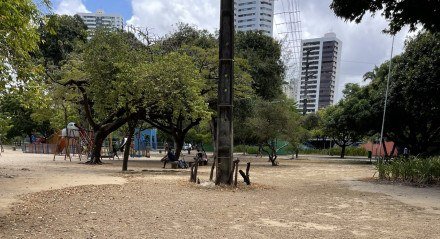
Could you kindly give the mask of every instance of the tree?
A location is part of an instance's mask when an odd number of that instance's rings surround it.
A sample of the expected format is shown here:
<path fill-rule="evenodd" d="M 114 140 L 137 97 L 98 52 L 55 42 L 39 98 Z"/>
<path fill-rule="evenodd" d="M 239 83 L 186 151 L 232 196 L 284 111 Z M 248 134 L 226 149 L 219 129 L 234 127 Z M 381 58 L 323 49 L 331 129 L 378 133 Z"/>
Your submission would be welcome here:
<path fill-rule="evenodd" d="M 59 67 L 63 61 L 67 59 L 68 54 L 74 51 L 77 44 L 84 44 L 87 40 L 87 27 L 78 15 L 73 16 L 63 15 L 50 15 L 45 23 L 41 24 L 38 30 L 39 35 L 41 40 L 39 44 L 39 52 L 43 58 L 46 68 L 52 68 L 52 66 Z"/>
<path fill-rule="evenodd" d="M 151 125 L 172 136 L 176 147 L 176 158 L 178 159 L 184 143 L 185 137 L 189 130 L 198 125 L 202 120 L 210 118 L 211 114 L 205 101 L 205 99 L 200 93 L 204 86 L 205 82 L 191 58 L 185 54 L 169 53 L 164 56 L 160 56 L 145 69 L 145 77 L 156 83 L 161 85 L 161 90 L 156 93 L 154 102 L 152 102 L 145 119 Z"/>
<path fill-rule="evenodd" d="M 177 30 L 160 42 L 160 46 L 158 50 L 161 54 L 166 53 L 178 52 L 190 56 L 203 82 L 202 87 L 197 94 L 203 97 L 205 103 L 209 108 L 211 134 L 215 146 L 216 126 L 217 94 L 218 70 L 218 44 L 216 38 L 211 34 L 204 30 L 200 30 L 185 24 L 179 24 Z M 191 128 L 196 127 L 203 119 L 192 119 L 186 117 L 193 117 L 189 114 L 184 114 L 178 118 L 171 118 L 175 121 L 163 123 L 163 120 L 155 121 L 155 127 L 161 126 L 163 132 L 168 133 L 175 139 L 179 139 L 181 143 L 175 142 L 176 146 L 176 155 L 180 156 L 180 148 L 179 144 L 183 144 L 184 139 Z M 243 69 L 247 67 L 246 61 L 240 58 L 236 58 L 235 71 L 235 77 L 234 92 L 237 100 L 238 99 L 251 95 L 251 78 Z M 164 115 L 162 111 L 155 114 L 158 118 Z M 149 114 L 150 119 L 154 114 Z M 187 100 L 184 97 L 179 100 Z"/>
<path fill-rule="evenodd" d="M 440 110 L 437 102 L 440 102 L 440 87 L 439 83 L 440 72 L 437 66 L 440 64 L 440 48 L 439 33 L 420 32 L 416 37 L 407 40 L 404 53 L 393 58 L 390 79 L 384 134 L 384 138 L 389 141 L 393 141 L 398 148 L 408 147 L 413 154 L 431 155 L 439 151 L 438 143 L 440 142 Z M 389 69 L 389 62 L 385 62 L 380 67 L 375 67 L 373 71 L 365 74 L 365 78 L 371 79 L 370 83 L 363 87 L 349 85 L 344 92 L 343 108 L 349 110 L 343 114 L 356 115 L 358 124 L 350 123 L 350 130 L 356 131 L 358 135 L 374 136 L 380 133 L 384 107 L 384 97 Z M 389 150 L 384 147 L 384 154 L 388 155 Z"/>
<path fill-rule="evenodd" d="M 252 98 L 246 98 L 239 100 L 234 101 L 234 144 L 253 145 L 258 143 L 254 136 L 252 132 L 255 129 L 249 124 L 248 120 L 253 116 L 257 106 L 255 103 L 258 99 L 257 96 Z"/>
<path fill-rule="evenodd" d="M 325 146 L 325 141 L 327 136 L 325 135 L 323 127 L 322 111 L 318 111 L 318 113 L 313 113 L 302 116 L 301 125 L 304 130 L 304 133 L 302 137 L 303 137 L 304 141 L 307 141 L 311 139 L 316 139 L 317 141 L 322 140 L 324 148 Z"/>
<path fill-rule="evenodd" d="M 285 68 L 281 59 L 281 44 L 271 37 L 265 35 L 261 32 L 249 31 L 244 32 L 236 32 L 235 48 L 237 56 L 247 60 L 250 67 L 246 70 L 251 76 L 253 80 L 253 84 L 252 86 L 258 96 L 265 100 L 273 100 L 280 97 L 283 94 L 282 87 L 284 83 L 284 72 Z"/>
<path fill-rule="evenodd" d="M 383 12 L 381 13 L 389 22 L 389 27 L 386 31 L 394 34 L 401 30 L 405 25 L 409 25 L 410 29 L 414 31 L 419 24 L 423 26 L 424 28 L 433 32 L 440 32 L 440 24 L 438 20 L 438 14 L 440 11 L 440 5 L 439 1 L 425 0 L 420 0 L 416 1 L 412 0 L 360 0 L 356 1 L 344 0 L 333 0 L 330 7 L 335 13 L 338 16 L 350 21 L 360 22 L 367 11 L 371 12 L 373 16 L 377 12 Z"/>
<path fill-rule="evenodd" d="M 40 24 L 38 31 L 41 40 L 39 43 L 39 51 L 36 51 L 32 54 L 36 61 L 40 62 L 44 65 L 45 71 L 42 75 L 41 79 L 30 81 L 24 86 L 27 99 L 26 104 L 34 110 L 33 119 L 41 121 L 49 121 L 53 127 L 58 129 L 66 127 L 67 123 L 72 121 L 83 125 L 85 120 L 80 117 L 80 109 L 77 104 L 78 94 L 73 87 L 66 87 L 59 84 L 60 80 L 60 69 L 67 59 L 69 54 L 73 52 L 75 48 L 86 43 L 87 39 L 87 28 L 79 16 L 74 17 L 65 15 L 50 15 L 45 22 Z"/>
<path fill-rule="evenodd" d="M 130 121 L 144 117 L 149 100 L 157 94 L 157 88 L 161 87 L 141 77 L 146 66 L 148 54 L 145 48 L 132 34 L 103 29 L 95 32 L 94 36 L 83 48 L 71 54 L 67 63 L 62 68 L 62 79 L 61 84 L 68 86 L 74 86 L 80 96 L 78 100 L 82 107 L 86 118 L 94 133 L 94 145 L 90 163 L 97 164 L 101 163 L 100 157 L 102 144 L 108 135 Z"/>
<path fill-rule="evenodd" d="M 267 155 L 273 166 L 278 166 L 277 157 L 277 151 L 281 148 L 277 148 L 277 140 L 284 140 L 290 142 L 298 142 L 299 132 L 300 132 L 299 117 L 300 117 L 295 108 L 295 105 L 292 101 L 282 98 L 271 102 L 265 101 L 260 101 L 256 102 L 256 107 L 252 118 L 249 119 L 249 124 L 252 128 L 252 135 L 256 140 L 258 144 Z"/>
<path fill-rule="evenodd" d="M 407 147 L 415 154 L 432 154 L 439 150 L 438 143 L 440 140 L 440 108 L 437 106 L 440 101 L 440 71 L 438 67 L 440 64 L 440 42 L 439 33 L 432 33 L 427 32 L 419 34 L 406 42 L 405 50 L 401 55 L 394 58 L 393 61 L 394 66 L 391 73 L 391 78 L 388 101 L 385 130 L 385 136 L 390 140 L 394 141 L 398 146 Z M 385 88 L 386 77 L 388 72 L 386 62 L 380 68 L 379 73 L 375 79 L 368 88 L 372 102 L 377 105 L 384 102 L 379 96 L 379 92 L 384 92 Z M 375 118 L 380 118 L 377 114 Z M 383 110 L 383 106 L 379 108 Z"/>
<path fill-rule="evenodd" d="M 53 130 L 48 121 L 40 121 L 34 120 L 32 116 L 34 112 L 23 103 L 23 95 L 24 95 L 22 90 L 15 90 L 11 89 L 9 92 L 3 93 L 0 99 L 0 114 L 4 117 L 1 117 L 5 120 L 7 120 L 8 126 L 4 132 L 7 139 L 10 139 L 16 137 L 21 137 L 25 135 L 30 139 L 33 134 L 38 133 L 46 138 L 52 134 Z"/>
<path fill-rule="evenodd" d="M 341 147 L 341 153 L 340 157 L 344 159 L 346 147 L 360 140 L 365 133 L 365 121 L 362 120 L 367 118 L 371 115 L 369 102 L 356 96 L 361 91 L 361 87 L 356 84 L 347 84 L 343 92 L 344 94 L 344 99 L 334 106 L 327 107 L 324 111 L 323 115 L 324 129 L 324 134 L 329 137 L 331 137 L 336 144 Z"/>
<path fill-rule="evenodd" d="M 1 81 L 0 90 L 4 88 L 6 84 L 10 82 L 14 79 L 24 80 L 28 76 L 34 74 L 38 69 L 30 60 L 30 52 L 37 50 L 39 38 L 37 31 L 37 25 L 42 19 L 37 7 L 32 0 L 5 0 L 0 3 L 0 83 Z M 44 0 L 44 5 L 50 7 L 50 1 Z"/>

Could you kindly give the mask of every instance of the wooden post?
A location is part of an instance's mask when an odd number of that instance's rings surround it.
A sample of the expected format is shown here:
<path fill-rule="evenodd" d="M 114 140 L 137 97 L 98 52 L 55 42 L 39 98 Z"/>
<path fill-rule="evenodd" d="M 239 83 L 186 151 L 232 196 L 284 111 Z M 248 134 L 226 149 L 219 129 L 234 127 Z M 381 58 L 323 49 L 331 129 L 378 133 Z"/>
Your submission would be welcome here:
<path fill-rule="evenodd" d="M 239 170 L 240 175 L 242 176 L 246 184 L 249 185 L 251 184 L 250 179 L 249 173 L 250 167 L 250 162 L 248 162 L 247 165 L 246 169 L 246 173 L 245 173 L 241 170 Z"/>
<path fill-rule="evenodd" d="M 235 175 L 234 186 L 237 187 L 238 170 L 239 159 L 238 159 L 234 161 L 235 169 Z"/>
<path fill-rule="evenodd" d="M 217 138 L 216 156 L 217 156 L 216 184 L 232 184 L 233 158 L 233 126 L 232 122 L 233 116 L 233 80 L 234 76 L 233 72 L 234 44 L 234 0 L 221 0 L 220 17 L 219 57 L 219 71 L 218 94 L 218 125 L 216 134 Z"/>
<path fill-rule="evenodd" d="M 108 149 L 109 149 L 108 155 L 112 155 L 113 153 L 112 137 L 112 133 L 110 133 L 109 136 L 109 145 Z M 114 161 L 114 157 L 113 155 L 113 159 Z"/>
<path fill-rule="evenodd" d="M 216 157 L 214 157 L 214 162 L 212 164 L 210 174 L 210 179 L 208 180 L 212 181 L 213 180 L 213 176 L 214 170 L 216 163 Z"/>

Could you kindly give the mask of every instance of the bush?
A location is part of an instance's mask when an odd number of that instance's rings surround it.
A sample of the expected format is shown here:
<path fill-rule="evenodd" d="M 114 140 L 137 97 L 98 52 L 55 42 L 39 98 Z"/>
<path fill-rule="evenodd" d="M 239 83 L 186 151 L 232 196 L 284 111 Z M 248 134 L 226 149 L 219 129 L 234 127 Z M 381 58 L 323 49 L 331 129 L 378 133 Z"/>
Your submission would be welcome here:
<path fill-rule="evenodd" d="M 257 154 L 258 152 L 258 146 L 241 145 L 237 145 L 235 146 L 234 147 L 234 152 L 239 152 L 243 153 L 246 152 L 246 154 Z"/>
<path fill-rule="evenodd" d="M 385 162 L 381 160 L 376 164 L 376 168 L 379 174 L 380 179 L 396 180 L 420 184 L 440 184 L 440 157 L 424 158 L 410 157 L 412 158 L 398 158 L 393 160 L 389 162 Z"/>
<path fill-rule="evenodd" d="M 341 148 L 338 146 L 328 149 L 300 149 L 299 153 L 302 154 L 309 154 L 328 155 L 340 155 L 341 153 Z M 345 155 L 348 156 L 367 156 L 367 152 L 368 151 L 363 148 L 357 147 L 346 147 Z"/>

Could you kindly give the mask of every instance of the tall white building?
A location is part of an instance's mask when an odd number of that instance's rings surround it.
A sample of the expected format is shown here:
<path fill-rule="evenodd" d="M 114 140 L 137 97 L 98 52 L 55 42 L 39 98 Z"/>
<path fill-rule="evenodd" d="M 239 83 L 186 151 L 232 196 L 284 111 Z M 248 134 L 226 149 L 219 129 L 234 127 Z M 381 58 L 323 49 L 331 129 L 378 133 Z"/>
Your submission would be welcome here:
<path fill-rule="evenodd" d="M 104 27 L 118 29 L 123 30 L 123 20 L 122 16 L 115 14 L 105 14 L 103 10 L 97 10 L 97 12 L 95 13 L 77 13 L 77 15 L 81 17 L 83 21 L 87 26 L 90 33 L 93 35 L 93 31 L 97 28 Z"/>
<path fill-rule="evenodd" d="M 335 33 L 328 33 L 322 38 L 310 39 L 302 40 L 301 57 L 301 76 L 300 89 L 297 96 L 298 108 L 303 113 L 304 105 L 304 99 L 307 99 L 306 106 L 307 113 L 317 112 L 318 110 L 333 104 L 334 100 L 337 82 L 339 77 L 341 56 L 342 42 L 337 38 Z"/>
<path fill-rule="evenodd" d="M 265 34 L 272 37 L 273 33 L 274 6 L 274 0 L 234 0 L 234 13 L 235 31 L 261 31 Z"/>

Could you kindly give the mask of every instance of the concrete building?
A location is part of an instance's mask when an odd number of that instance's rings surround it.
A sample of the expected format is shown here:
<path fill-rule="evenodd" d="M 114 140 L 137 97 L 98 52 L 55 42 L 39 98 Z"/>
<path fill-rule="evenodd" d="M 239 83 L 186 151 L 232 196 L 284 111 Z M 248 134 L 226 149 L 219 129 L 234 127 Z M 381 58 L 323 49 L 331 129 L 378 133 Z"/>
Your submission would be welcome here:
<path fill-rule="evenodd" d="M 95 13 L 77 13 L 77 15 L 81 17 L 84 22 L 87 26 L 91 36 L 92 34 L 93 36 L 93 32 L 96 28 L 105 27 L 123 30 L 123 20 L 122 16 L 115 14 L 105 14 L 103 10 L 97 10 L 97 12 Z"/>
<path fill-rule="evenodd" d="M 235 31 L 261 31 L 265 34 L 272 37 L 273 33 L 274 6 L 274 0 L 234 0 L 234 11 Z"/>
<path fill-rule="evenodd" d="M 318 110 L 333 104 L 336 90 L 336 86 L 338 81 L 340 69 L 342 42 L 337 38 L 335 33 L 327 33 L 324 37 L 320 38 L 302 40 L 301 47 L 301 77 L 300 88 L 297 96 L 298 108 L 303 113 L 304 105 L 304 99 L 307 99 L 307 105 L 306 109 L 307 113 L 317 112 Z"/>

